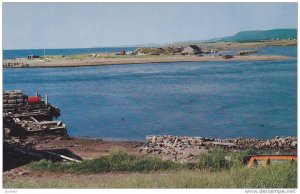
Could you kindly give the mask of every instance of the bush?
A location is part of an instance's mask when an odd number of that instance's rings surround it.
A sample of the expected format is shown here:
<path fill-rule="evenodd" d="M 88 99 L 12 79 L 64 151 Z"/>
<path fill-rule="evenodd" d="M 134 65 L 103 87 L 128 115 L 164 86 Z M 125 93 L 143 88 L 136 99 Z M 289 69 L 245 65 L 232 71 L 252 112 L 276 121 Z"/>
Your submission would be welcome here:
<path fill-rule="evenodd" d="M 104 156 L 96 159 L 90 160 L 86 160 L 80 163 L 73 162 L 69 164 L 55 163 L 50 162 L 52 161 L 42 160 L 31 164 L 30 167 L 34 169 L 62 172 L 87 173 L 111 172 L 112 171 L 124 171 L 139 172 L 148 171 L 167 170 L 171 170 L 180 169 L 183 165 L 175 163 L 171 161 L 164 161 L 158 158 L 149 156 L 139 156 L 131 155 L 122 150 L 113 150 L 108 156 Z"/>
<path fill-rule="evenodd" d="M 227 152 L 225 149 L 219 148 L 214 148 L 206 153 L 201 155 L 198 160 L 198 168 L 203 169 L 217 170 L 226 169 L 230 168 L 232 165 L 232 163 L 227 156 Z M 226 159 L 227 158 L 229 159 Z"/>

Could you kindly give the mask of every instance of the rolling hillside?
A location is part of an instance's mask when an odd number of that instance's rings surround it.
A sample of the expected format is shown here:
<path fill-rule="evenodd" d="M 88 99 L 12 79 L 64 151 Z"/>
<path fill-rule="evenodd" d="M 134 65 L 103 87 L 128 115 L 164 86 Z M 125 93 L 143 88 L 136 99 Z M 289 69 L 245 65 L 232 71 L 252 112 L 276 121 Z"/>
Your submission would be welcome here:
<path fill-rule="evenodd" d="M 239 32 L 233 36 L 220 38 L 221 39 L 214 39 L 214 41 L 218 41 L 219 42 L 223 41 L 228 42 L 246 42 L 266 40 L 276 40 L 281 39 L 279 40 L 286 39 L 297 39 L 297 29 L 275 29 L 273 30 L 265 30 L 243 31 Z"/>

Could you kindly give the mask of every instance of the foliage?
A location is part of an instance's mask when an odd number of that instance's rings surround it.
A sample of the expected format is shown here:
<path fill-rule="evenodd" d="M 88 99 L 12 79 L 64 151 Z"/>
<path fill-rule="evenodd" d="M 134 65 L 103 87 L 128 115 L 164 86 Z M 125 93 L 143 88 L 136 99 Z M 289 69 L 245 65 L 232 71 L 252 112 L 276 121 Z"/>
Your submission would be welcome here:
<path fill-rule="evenodd" d="M 233 167 L 229 170 L 212 171 L 204 169 L 200 170 L 189 170 L 185 169 L 173 171 L 173 170 L 144 173 L 134 173 L 130 172 L 124 173 L 119 173 L 85 174 L 80 174 L 76 176 L 57 174 L 53 175 L 50 178 L 46 176 L 37 177 L 31 176 L 24 176 L 15 177 L 12 181 L 4 177 L 4 188 L 297 188 L 297 166 L 294 164 L 288 164 L 274 164 L 267 167 L 248 168 L 245 166 Z"/>
<path fill-rule="evenodd" d="M 264 30 L 266 31 L 260 30 L 246 31 L 242 31 L 233 36 L 229 37 L 225 37 L 218 40 L 219 41 L 224 41 L 229 42 L 227 41 L 234 42 L 248 42 L 255 41 L 268 40 L 285 39 L 289 39 L 287 38 L 293 39 L 297 39 L 297 29 L 277 29 L 273 30 Z"/>
<path fill-rule="evenodd" d="M 219 148 L 209 150 L 206 154 L 201 155 L 197 163 L 186 163 L 182 164 L 169 161 L 165 161 L 155 157 L 131 155 L 122 150 L 114 150 L 108 155 L 96 159 L 84 161 L 80 163 L 68 163 L 70 164 L 55 163 L 45 160 L 31 163 L 29 168 L 45 171 L 50 171 L 58 173 L 77 173 L 79 176 L 58 176 L 62 179 L 37 178 L 37 180 L 31 180 L 35 177 L 26 178 L 12 181 L 4 180 L 4 188 L 56 188 L 120 188 L 297 188 L 297 167 L 296 163 L 273 163 L 266 167 L 259 166 L 251 168 L 241 164 L 243 157 L 258 153 L 258 151 L 253 149 L 249 149 L 239 152 L 234 152 Z M 103 174 L 94 174 L 96 173 L 105 173 Z M 92 182 L 90 176 L 93 176 Z M 116 176 L 117 172 L 121 173 Z M 114 172 L 113 174 L 106 172 Z"/>
<path fill-rule="evenodd" d="M 62 163 L 52 163 L 51 161 L 43 160 L 29 164 L 32 169 L 45 170 L 59 172 L 87 173 L 96 173 L 103 172 L 120 171 L 143 172 L 147 171 L 168 170 L 177 169 L 182 165 L 169 161 L 164 161 L 158 158 L 149 156 L 139 156 L 131 155 L 122 150 L 113 150 L 108 156 L 104 156 L 96 159 L 90 160 L 86 160 L 80 163 L 60 164 Z"/>
<path fill-rule="evenodd" d="M 297 167 L 296 163 L 279 163 L 277 164 L 272 164 L 266 167 L 259 166 L 255 168 L 240 167 L 238 168 L 232 168 L 229 173 L 233 180 L 236 187 L 244 187 L 246 184 L 253 188 L 293 188 L 297 187 Z"/>
<path fill-rule="evenodd" d="M 227 156 L 227 151 L 221 148 L 217 148 L 210 150 L 206 153 L 201 155 L 198 160 L 198 165 L 197 167 L 201 169 L 217 170 L 226 169 L 230 168 L 232 165 L 232 163 Z"/>

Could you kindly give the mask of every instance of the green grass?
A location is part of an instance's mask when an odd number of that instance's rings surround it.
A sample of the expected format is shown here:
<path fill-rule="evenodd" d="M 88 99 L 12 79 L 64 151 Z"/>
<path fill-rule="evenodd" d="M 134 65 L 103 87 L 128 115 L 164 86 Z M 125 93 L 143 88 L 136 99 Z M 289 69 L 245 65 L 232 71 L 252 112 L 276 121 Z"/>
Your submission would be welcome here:
<path fill-rule="evenodd" d="M 73 162 L 67 163 L 56 163 L 46 160 L 41 160 L 37 162 L 31 162 L 28 167 L 34 170 L 39 170 L 55 172 L 82 173 L 90 173 L 113 172 L 147 172 L 154 171 L 177 170 L 189 170 L 204 169 L 212 171 L 228 170 L 232 168 L 239 168 L 244 166 L 243 162 L 243 158 L 250 155 L 264 152 L 259 152 L 253 149 L 247 149 L 240 152 L 234 152 L 219 148 L 215 148 L 204 154 L 200 155 L 195 163 L 180 163 L 162 159 L 154 156 L 146 155 L 132 155 L 121 149 L 112 150 L 109 155 L 90 160 L 86 160 L 80 163 Z M 270 151 L 265 152 L 270 153 Z"/>
<path fill-rule="evenodd" d="M 161 57 L 163 56 L 149 55 L 124 55 L 106 54 L 102 54 L 95 57 L 91 56 L 88 55 L 90 54 L 79 54 L 75 55 L 68 55 L 63 58 L 64 57 L 58 56 L 48 56 L 47 58 L 51 59 L 52 60 L 79 60 L 96 59 L 117 59 L 130 58 L 128 59 L 135 58 L 156 58 Z M 172 56 L 174 55 L 169 55 Z"/>
<path fill-rule="evenodd" d="M 275 164 L 267 167 L 248 168 L 244 166 L 237 168 L 232 168 L 228 170 L 213 171 L 204 169 L 202 170 L 188 170 L 184 169 L 173 171 L 160 171 L 145 173 L 116 173 L 86 174 L 77 174 L 79 175 L 60 173 L 53 173 L 51 178 L 47 176 L 35 177 L 17 177 L 12 181 L 4 179 L 4 188 L 297 188 L 297 168 L 295 164 Z"/>
<path fill-rule="evenodd" d="M 237 187 L 251 186 L 251 188 L 293 188 L 297 187 L 297 167 L 296 163 L 281 163 L 277 164 L 271 164 L 270 166 L 264 167 L 260 166 L 255 168 L 249 168 L 245 167 L 235 168 L 230 169 L 230 177 L 232 177 L 233 181 Z"/>
<path fill-rule="evenodd" d="M 208 153 L 201 155 L 198 160 L 199 160 L 197 164 L 196 165 L 197 168 L 203 169 L 218 170 L 225 169 L 229 169 L 233 164 L 234 163 L 232 158 L 228 159 L 226 159 L 226 156 L 229 155 L 226 151 L 220 148 L 218 148 L 208 151 Z"/>
<path fill-rule="evenodd" d="M 31 163 L 30 166 L 31 169 L 44 170 L 54 172 L 59 172 L 82 173 L 88 173 L 111 172 L 145 172 L 161 170 L 176 170 L 184 166 L 181 164 L 175 163 L 171 161 L 164 161 L 158 158 L 149 156 L 139 156 L 131 155 L 122 150 L 113 150 L 108 156 L 104 156 L 96 159 L 90 160 L 86 160 L 80 163 L 72 163 L 68 164 L 56 163 L 52 163 L 51 161 L 43 160 L 36 162 Z"/>
<path fill-rule="evenodd" d="M 273 163 L 266 167 L 260 166 L 249 168 L 242 164 L 242 157 L 257 153 L 257 151 L 250 149 L 239 152 L 228 151 L 223 149 L 218 148 L 212 150 L 200 156 L 197 163 L 189 164 L 183 164 L 170 161 L 166 161 L 156 157 L 131 155 L 121 150 L 114 150 L 108 155 L 96 159 L 84 161 L 80 163 L 68 163 L 70 164 L 55 163 L 45 160 L 31 163 L 28 168 L 37 172 L 41 171 L 50 172 L 50 177 L 46 176 L 37 177 L 33 176 L 29 177 L 23 176 L 18 177 L 12 181 L 7 177 L 4 177 L 4 187 L 7 188 L 297 188 L 297 164 L 288 162 L 284 163 Z"/>

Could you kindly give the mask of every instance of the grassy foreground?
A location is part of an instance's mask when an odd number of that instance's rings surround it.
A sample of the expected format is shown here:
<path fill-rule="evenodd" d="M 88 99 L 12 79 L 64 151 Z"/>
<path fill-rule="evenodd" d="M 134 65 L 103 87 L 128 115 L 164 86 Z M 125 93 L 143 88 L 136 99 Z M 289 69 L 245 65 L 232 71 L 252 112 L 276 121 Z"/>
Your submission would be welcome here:
<path fill-rule="evenodd" d="M 228 153 L 222 149 L 217 149 L 200 157 L 198 163 L 192 164 L 181 164 L 170 161 L 164 161 L 157 158 L 146 156 L 134 156 L 121 151 L 116 151 L 107 156 L 92 160 L 79 163 L 63 164 L 53 163 L 44 160 L 39 162 L 32 163 L 28 168 L 46 173 L 48 176 L 34 177 L 20 177 L 11 181 L 4 179 L 4 187 L 7 188 L 297 188 L 297 167 L 296 163 L 284 163 L 272 164 L 266 167 L 259 166 L 254 168 L 248 168 L 241 164 L 241 157 L 247 152 L 239 153 Z M 225 155 L 229 155 L 230 160 L 224 158 Z"/>

